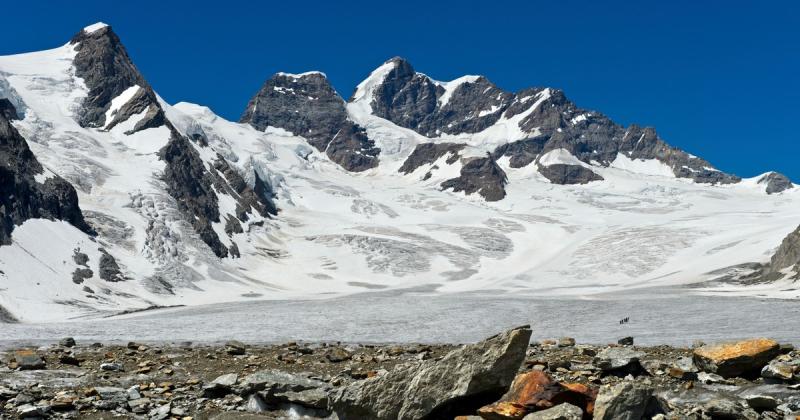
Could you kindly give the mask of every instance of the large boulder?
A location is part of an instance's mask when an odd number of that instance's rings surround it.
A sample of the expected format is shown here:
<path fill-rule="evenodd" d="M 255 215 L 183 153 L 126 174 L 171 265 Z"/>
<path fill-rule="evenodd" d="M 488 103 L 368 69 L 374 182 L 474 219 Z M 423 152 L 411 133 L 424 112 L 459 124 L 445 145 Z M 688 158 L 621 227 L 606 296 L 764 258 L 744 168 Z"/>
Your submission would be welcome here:
<path fill-rule="evenodd" d="M 24 349 L 15 351 L 14 354 L 15 363 L 19 370 L 37 370 L 46 369 L 46 365 L 45 360 L 34 351 L 29 349 Z"/>
<path fill-rule="evenodd" d="M 646 354 L 628 347 L 608 347 L 597 354 L 592 363 L 597 367 L 605 371 L 611 371 L 628 368 L 634 368 L 638 367 L 640 359 Z"/>
<path fill-rule="evenodd" d="M 766 185 L 766 194 L 772 194 L 779 193 L 786 190 L 793 188 L 794 186 L 790 179 L 784 175 L 776 172 L 770 172 L 760 178 L 757 182 L 762 185 Z"/>
<path fill-rule="evenodd" d="M 780 344 L 773 340 L 764 338 L 758 338 L 743 341 L 713 345 L 707 345 L 694 350 L 694 362 L 703 371 L 715 373 L 726 378 L 744 375 L 756 375 L 760 374 L 761 369 L 780 353 Z"/>
<path fill-rule="evenodd" d="M 644 417 L 648 404 L 653 393 L 652 389 L 633 382 L 623 382 L 613 385 L 606 385 L 601 387 L 595 403 L 593 419 L 597 420 L 640 420 Z"/>
<path fill-rule="evenodd" d="M 469 414 L 482 405 L 495 400 L 507 390 L 524 359 L 531 334 L 529 325 L 510 330 L 475 344 L 466 345 L 449 353 L 439 360 L 431 360 L 401 365 L 386 374 L 351 384 L 333 393 L 331 407 L 341 420 L 360 419 L 387 419 L 451 418 L 458 414 Z"/>
<path fill-rule="evenodd" d="M 528 414 L 537 411 L 549 409 L 564 403 L 569 403 L 580 407 L 588 413 L 592 413 L 596 391 L 582 384 L 564 384 L 557 382 L 544 372 L 535 370 L 521 374 L 516 377 L 509 390 L 500 400 L 492 404 L 485 406 L 478 410 L 478 414 L 485 420 L 520 420 Z"/>

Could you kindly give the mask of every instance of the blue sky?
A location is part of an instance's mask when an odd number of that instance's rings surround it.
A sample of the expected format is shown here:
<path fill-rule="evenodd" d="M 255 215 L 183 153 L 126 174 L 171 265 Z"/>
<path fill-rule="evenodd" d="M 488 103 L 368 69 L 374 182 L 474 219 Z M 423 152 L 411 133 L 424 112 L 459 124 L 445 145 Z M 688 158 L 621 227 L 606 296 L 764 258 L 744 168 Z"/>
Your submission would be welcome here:
<path fill-rule="evenodd" d="M 530 86 L 559 87 L 581 107 L 601 111 L 622 124 L 654 125 L 662 137 L 670 143 L 709 160 L 720 169 L 747 177 L 775 169 L 800 182 L 798 152 L 800 109 L 800 2 L 694 1 L 500 1 L 486 2 L 414 0 L 387 2 L 351 1 L 253 2 L 157 1 L 116 2 L 104 1 L 9 2 L 3 6 L 5 18 L 0 28 L 0 55 L 50 48 L 64 43 L 82 27 L 100 20 L 112 25 L 149 82 L 169 102 L 188 101 L 206 105 L 224 117 L 237 120 L 250 97 L 270 75 L 278 71 L 297 72 L 316 70 L 325 71 L 338 91 L 347 99 L 358 82 L 386 59 L 398 55 L 407 58 L 417 70 L 442 81 L 466 74 L 484 74 L 503 89 L 517 90 Z"/>

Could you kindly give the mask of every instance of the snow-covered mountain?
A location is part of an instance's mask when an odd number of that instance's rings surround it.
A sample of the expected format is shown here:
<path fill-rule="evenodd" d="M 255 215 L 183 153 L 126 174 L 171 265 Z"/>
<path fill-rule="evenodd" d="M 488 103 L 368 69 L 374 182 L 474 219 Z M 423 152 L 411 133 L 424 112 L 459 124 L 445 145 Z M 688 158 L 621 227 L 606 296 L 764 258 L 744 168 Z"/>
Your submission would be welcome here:
<path fill-rule="evenodd" d="M 745 180 L 718 170 L 704 160 L 668 145 L 650 128 L 622 127 L 599 113 L 578 108 L 560 91 L 546 87 L 507 93 L 479 75 L 442 83 L 415 71 L 407 61 L 395 57 L 371 72 L 347 102 L 336 93 L 323 73 L 275 74 L 252 98 L 238 123 L 227 121 L 201 105 L 165 103 L 142 76 L 109 26 L 97 23 L 82 30 L 64 46 L 46 51 L 0 57 L 0 216 L 0 320 L 45 321 L 106 314 L 158 305 L 186 305 L 254 299 L 325 297 L 333 294 L 422 286 L 439 293 L 462 291 L 548 295 L 588 295 L 636 287 L 699 283 L 706 290 L 794 298 L 798 255 L 797 232 L 783 239 L 800 224 L 800 191 L 777 172 Z"/>

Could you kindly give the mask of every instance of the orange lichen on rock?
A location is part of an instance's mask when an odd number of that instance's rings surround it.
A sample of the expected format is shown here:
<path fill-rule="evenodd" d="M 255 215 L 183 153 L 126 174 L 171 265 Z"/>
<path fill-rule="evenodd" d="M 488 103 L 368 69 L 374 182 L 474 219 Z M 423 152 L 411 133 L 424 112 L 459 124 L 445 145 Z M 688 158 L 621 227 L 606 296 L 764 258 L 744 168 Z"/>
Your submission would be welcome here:
<path fill-rule="evenodd" d="M 754 372 L 759 370 L 780 353 L 780 344 L 774 340 L 763 338 L 757 338 L 737 342 L 703 346 L 694 350 L 694 359 L 697 366 L 705 371 L 716 373 L 724 377 L 731 377 Z"/>
<path fill-rule="evenodd" d="M 509 390 L 499 401 L 481 408 L 478 413 L 484 420 L 518 420 L 530 413 L 550 408 L 563 403 L 569 403 L 582 408 L 586 414 L 591 414 L 596 396 L 598 392 L 586 385 L 574 383 L 564 384 L 555 381 L 546 373 L 539 371 L 531 371 L 517 375 Z"/>

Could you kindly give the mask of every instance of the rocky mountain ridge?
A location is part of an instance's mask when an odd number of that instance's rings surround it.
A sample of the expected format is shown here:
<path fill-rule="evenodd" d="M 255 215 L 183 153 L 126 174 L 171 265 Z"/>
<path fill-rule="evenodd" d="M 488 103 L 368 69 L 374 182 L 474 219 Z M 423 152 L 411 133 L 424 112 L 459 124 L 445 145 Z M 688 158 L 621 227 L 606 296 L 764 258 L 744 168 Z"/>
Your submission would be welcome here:
<path fill-rule="evenodd" d="M 280 294 L 289 296 L 359 292 L 398 287 L 425 287 L 434 290 L 530 290 L 595 292 L 649 282 L 651 277 L 674 283 L 695 283 L 731 266 L 768 258 L 790 227 L 800 222 L 790 210 L 798 195 L 789 180 L 777 173 L 740 181 L 663 142 L 652 128 L 620 127 L 598 112 L 581 110 L 555 88 L 533 88 L 510 94 L 477 75 L 442 83 L 415 71 L 407 61 L 393 58 L 371 73 L 347 102 L 337 94 L 323 73 L 275 74 L 254 94 L 239 123 L 229 122 L 199 104 L 167 104 L 140 73 L 117 35 L 105 24 L 94 24 L 77 33 L 67 45 L 46 51 L 0 57 L 0 109 L 8 190 L 3 192 L 4 246 L 0 247 L 0 275 L 7 286 L 0 294 L 0 311 L 4 319 L 51 320 L 71 316 L 93 316 L 146 307 L 233 301 Z M 785 294 L 792 264 L 780 267 L 768 282 Z M 55 238 L 44 246 L 37 239 L 45 233 Z M 708 226 L 732 226 L 731 231 L 715 231 Z M 796 254 L 780 251 L 782 262 Z M 686 249 L 701 259 L 683 256 Z"/>

